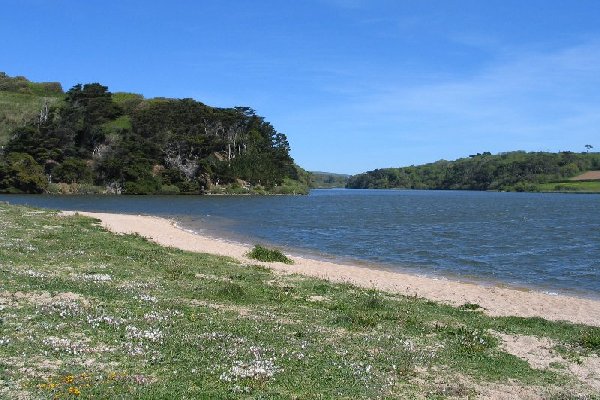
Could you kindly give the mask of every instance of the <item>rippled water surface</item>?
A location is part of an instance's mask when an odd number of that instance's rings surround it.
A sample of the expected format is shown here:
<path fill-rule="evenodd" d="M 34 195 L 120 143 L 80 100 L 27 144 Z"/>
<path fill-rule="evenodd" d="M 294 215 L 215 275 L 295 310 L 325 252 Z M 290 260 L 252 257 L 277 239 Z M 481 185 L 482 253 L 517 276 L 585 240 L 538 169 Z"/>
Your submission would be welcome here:
<path fill-rule="evenodd" d="M 196 231 L 247 243 L 260 242 L 283 247 L 290 251 L 325 258 L 348 259 L 399 270 L 464 279 L 530 287 L 553 292 L 564 292 L 600 298 L 600 195 L 580 195 L 438 191 L 352 190 L 313 190 L 309 196 L 272 196 L 256 197 L 234 196 L 122 196 L 118 197 L 70 196 L 0 196 L 0 200 L 49 208 L 158 215 L 174 218 L 183 226 Z"/>

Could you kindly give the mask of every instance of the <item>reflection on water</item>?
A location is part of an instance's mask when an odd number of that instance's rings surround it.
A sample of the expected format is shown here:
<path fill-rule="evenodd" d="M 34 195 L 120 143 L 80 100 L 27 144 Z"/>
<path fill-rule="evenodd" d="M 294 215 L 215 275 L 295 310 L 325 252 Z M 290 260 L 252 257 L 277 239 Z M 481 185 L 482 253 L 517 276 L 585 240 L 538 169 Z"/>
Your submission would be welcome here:
<path fill-rule="evenodd" d="M 158 215 L 176 219 L 183 227 L 211 235 L 247 243 L 260 242 L 284 247 L 289 251 L 327 258 L 332 257 L 354 260 L 430 275 L 439 275 L 534 287 L 553 292 L 568 292 L 595 297 L 600 290 L 600 195 L 578 195 L 434 191 L 358 190 L 315 190 L 308 196 L 295 197 L 281 196 L 119 196 L 111 197 L 89 196 L 0 196 L 0 200 L 49 208 Z"/>

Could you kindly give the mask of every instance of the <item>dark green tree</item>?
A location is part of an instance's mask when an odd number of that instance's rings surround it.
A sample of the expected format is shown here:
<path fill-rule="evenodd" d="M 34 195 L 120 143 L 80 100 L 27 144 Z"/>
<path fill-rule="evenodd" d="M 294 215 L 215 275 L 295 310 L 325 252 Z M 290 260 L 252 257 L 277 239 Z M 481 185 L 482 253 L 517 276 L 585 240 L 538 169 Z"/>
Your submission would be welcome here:
<path fill-rule="evenodd" d="M 4 162 L 0 160 L 0 189 L 8 192 L 41 193 L 46 189 L 48 183 L 42 167 L 37 163 L 31 155 L 23 153 L 9 153 Z"/>
<path fill-rule="evenodd" d="M 92 83 L 83 85 L 79 84 L 67 91 L 65 99 L 66 104 L 61 113 L 61 117 L 60 126 L 73 132 L 75 146 L 83 150 L 92 150 L 104 140 L 104 133 L 100 125 L 110 121 L 116 118 L 122 114 L 121 108 L 112 100 L 112 96 L 107 87 L 96 83 Z"/>
<path fill-rule="evenodd" d="M 53 181 L 69 183 L 92 183 L 93 179 L 93 174 L 91 169 L 86 161 L 79 158 L 69 157 L 52 169 L 51 177 Z"/>

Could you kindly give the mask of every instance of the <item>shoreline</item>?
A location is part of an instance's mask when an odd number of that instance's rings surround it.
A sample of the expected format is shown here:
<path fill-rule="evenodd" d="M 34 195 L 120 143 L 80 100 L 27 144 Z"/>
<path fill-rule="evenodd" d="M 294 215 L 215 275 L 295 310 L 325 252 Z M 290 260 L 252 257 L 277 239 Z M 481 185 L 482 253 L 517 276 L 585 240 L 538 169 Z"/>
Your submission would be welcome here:
<path fill-rule="evenodd" d="M 247 258 L 246 254 L 252 247 L 200 234 L 178 226 L 175 222 L 161 217 L 107 213 L 64 211 L 60 214 L 65 216 L 77 214 L 98 219 L 104 228 L 117 234 L 136 233 L 158 244 L 189 251 L 213 254 L 233 258 L 245 264 L 253 264 L 265 266 L 277 273 L 295 273 L 323 279 L 338 283 L 348 283 L 363 287 L 409 296 L 413 296 L 454 306 L 460 306 L 467 303 L 476 304 L 483 308 L 483 312 L 491 316 L 539 317 L 555 321 L 565 321 L 596 326 L 600 326 L 600 301 L 560 294 L 549 294 L 529 289 L 511 288 L 451 280 L 446 278 L 426 277 L 408 273 L 387 271 L 363 266 L 319 260 L 298 256 L 290 256 L 295 262 L 291 265 L 280 263 L 267 263 Z"/>
<path fill-rule="evenodd" d="M 178 220 L 158 216 L 144 215 L 137 215 L 166 219 L 172 222 L 173 226 L 188 233 L 214 240 L 245 247 L 249 250 L 256 244 L 260 244 L 270 248 L 276 248 L 291 258 L 317 262 L 362 268 L 375 271 L 384 271 L 396 274 L 413 276 L 438 281 L 448 281 L 486 287 L 504 288 L 524 292 L 534 292 L 552 296 L 570 297 L 600 302 L 600 294 L 593 294 L 585 291 L 579 292 L 574 289 L 562 289 L 545 287 L 514 282 L 514 283 L 484 278 L 470 275 L 466 276 L 446 271 L 438 274 L 419 271 L 415 268 L 404 267 L 393 264 L 380 263 L 348 256 L 342 256 L 322 253 L 298 247 L 284 246 L 266 241 L 249 241 L 228 236 L 221 230 L 218 234 L 206 233 L 182 226 Z M 249 259 L 245 262 L 259 263 L 259 260 Z"/>

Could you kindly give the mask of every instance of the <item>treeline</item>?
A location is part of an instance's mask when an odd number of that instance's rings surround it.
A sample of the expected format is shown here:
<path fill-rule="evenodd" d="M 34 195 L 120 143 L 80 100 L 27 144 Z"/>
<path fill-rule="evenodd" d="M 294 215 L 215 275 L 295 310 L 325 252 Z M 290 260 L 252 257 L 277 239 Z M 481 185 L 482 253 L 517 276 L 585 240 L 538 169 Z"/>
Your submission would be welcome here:
<path fill-rule="evenodd" d="M 346 187 L 350 175 L 330 173 L 324 172 L 310 171 L 310 188 L 342 188 Z"/>
<path fill-rule="evenodd" d="M 585 153 L 563 152 L 556 153 L 515 151 L 493 155 L 489 151 L 453 161 L 442 160 L 424 165 L 399 168 L 378 169 L 350 177 L 347 188 L 385 188 L 430 189 L 487 190 L 510 191 L 535 191 L 537 184 L 562 181 L 585 171 L 600 169 L 600 153 Z"/>
<path fill-rule="evenodd" d="M 35 193 L 59 191 L 81 192 L 93 187 L 94 191 L 131 194 L 174 193 L 271 192 L 305 192 L 309 176 L 295 165 L 289 153 L 290 147 L 285 135 L 276 131 L 273 126 L 248 107 L 215 108 L 191 99 L 145 99 L 140 95 L 125 93 L 112 94 L 107 87 L 96 83 L 75 86 L 66 92 L 60 105 L 45 104 L 34 119 L 12 131 L 9 140 L 0 155 L 0 191 Z M 27 85 L 13 82 L 9 86 L 11 90 L 27 90 Z"/>

